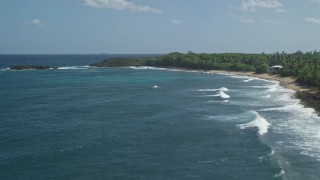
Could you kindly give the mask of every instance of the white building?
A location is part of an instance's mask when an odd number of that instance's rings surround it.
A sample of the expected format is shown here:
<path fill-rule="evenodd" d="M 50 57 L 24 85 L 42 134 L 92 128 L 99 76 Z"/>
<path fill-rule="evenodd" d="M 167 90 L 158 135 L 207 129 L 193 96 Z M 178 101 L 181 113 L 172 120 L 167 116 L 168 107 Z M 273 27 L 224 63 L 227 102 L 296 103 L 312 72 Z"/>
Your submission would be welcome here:
<path fill-rule="evenodd" d="M 270 67 L 269 72 L 270 73 L 278 73 L 282 68 L 283 70 L 283 66 L 279 65 L 277 65 Z"/>

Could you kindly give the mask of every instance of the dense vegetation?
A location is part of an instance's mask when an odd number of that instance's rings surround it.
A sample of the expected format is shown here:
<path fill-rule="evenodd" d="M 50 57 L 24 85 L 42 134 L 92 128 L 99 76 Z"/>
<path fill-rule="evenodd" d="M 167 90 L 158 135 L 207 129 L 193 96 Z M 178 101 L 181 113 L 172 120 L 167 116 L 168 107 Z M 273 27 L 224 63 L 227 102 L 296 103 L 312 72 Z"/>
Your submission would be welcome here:
<path fill-rule="evenodd" d="M 108 60 L 93 64 L 91 66 L 104 67 L 137 66 L 152 66 L 156 67 L 179 68 L 210 70 L 248 71 L 253 71 L 257 73 L 264 73 L 268 72 L 270 67 L 276 65 L 282 65 L 283 69 L 277 73 L 283 76 L 289 76 L 296 77 L 299 82 L 315 86 L 320 87 L 320 52 L 315 51 L 304 53 L 300 51 L 291 54 L 283 53 L 265 54 L 266 53 L 257 54 L 226 53 L 215 54 L 217 53 L 209 54 L 205 53 L 197 54 L 190 51 L 186 54 L 175 52 L 167 55 L 149 58 L 133 59 L 116 59 Z"/>

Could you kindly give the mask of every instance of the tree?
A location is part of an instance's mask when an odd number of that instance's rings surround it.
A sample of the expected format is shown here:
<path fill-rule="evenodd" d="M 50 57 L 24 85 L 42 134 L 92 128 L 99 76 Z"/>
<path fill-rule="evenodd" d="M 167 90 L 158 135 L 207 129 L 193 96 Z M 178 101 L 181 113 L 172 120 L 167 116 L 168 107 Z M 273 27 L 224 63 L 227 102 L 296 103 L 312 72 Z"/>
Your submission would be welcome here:
<path fill-rule="evenodd" d="M 259 74 L 266 73 L 268 72 L 269 66 L 265 63 L 264 63 L 260 64 L 260 65 L 256 67 L 255 72 L 255 73 Z"/>

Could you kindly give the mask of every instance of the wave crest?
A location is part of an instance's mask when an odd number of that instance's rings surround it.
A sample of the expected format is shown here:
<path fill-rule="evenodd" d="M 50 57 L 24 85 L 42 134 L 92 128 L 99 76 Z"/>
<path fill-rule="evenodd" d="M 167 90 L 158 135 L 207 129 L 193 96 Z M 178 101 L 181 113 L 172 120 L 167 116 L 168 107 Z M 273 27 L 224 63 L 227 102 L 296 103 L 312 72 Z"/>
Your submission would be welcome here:
<path fill-rule="evenodd" d="M 267 133 L 269 128 L 271 125 L 266 119 L 262 117 L 255 111 L 250 111 L 256 115 L 256 117 L 253 121 L 243 124 L 236 125 L 241 129 L 245 129 L 253 127 L 257 127 L 259 131 L 258 131 L 260 135 L 263 135 Z"/>
<path fill-rule="evenodd" d="M 217 94 L 213 95 L 206 95 L 204 96 L 211 97 L 220 97 L 224 99 L 229 99 L 231 96 L 227 94 L 223 91 L 219 91 Z"/>
<path fill-rule="evenodd" d="M 229 91 L 229 89 L 225 87 L 222 87 L 218 89 L 200 89 L 197 91 L 202 92 L 210 92 L 221 91 L 225 92 Z"/>
<path fill-rule="evenodd" d="M 58 67 L 59 70 L 68 70 L 83 69 L 87 69 L 91 67 L 89 66 L 67 66 L 63 67 Z"/>

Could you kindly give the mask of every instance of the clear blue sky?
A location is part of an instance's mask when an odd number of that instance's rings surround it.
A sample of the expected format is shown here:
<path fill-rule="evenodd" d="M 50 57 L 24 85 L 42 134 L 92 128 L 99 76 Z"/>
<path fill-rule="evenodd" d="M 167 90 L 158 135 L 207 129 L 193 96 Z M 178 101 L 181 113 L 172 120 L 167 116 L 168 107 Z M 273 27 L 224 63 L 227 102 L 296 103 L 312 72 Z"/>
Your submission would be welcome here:
<path fill-rule="evenodd" d="M 48 54 L 69 54 L 104 53 L 167 53 L 175 51 L 184 52 L 191 50 L 195 52 L 217 52 L 272 53 L 277 51 L 294 52 L 298 50 L 307 51 L 320 50 L 320 0 L 0 0 L 0 54 Z"/>

